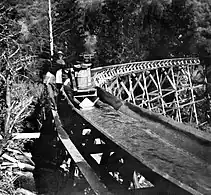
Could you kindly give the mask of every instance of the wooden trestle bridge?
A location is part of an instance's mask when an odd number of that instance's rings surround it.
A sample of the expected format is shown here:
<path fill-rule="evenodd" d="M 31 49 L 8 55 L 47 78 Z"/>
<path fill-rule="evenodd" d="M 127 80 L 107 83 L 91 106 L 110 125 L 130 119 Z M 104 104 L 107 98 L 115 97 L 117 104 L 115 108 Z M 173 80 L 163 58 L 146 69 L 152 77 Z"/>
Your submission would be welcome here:
<path fill-rule="evenodd" d="M 52 85 L 48 84 L 49 99 L 52 105 L 52 112 L 54 119 L 54 123 L 60 139 L 69 153 L 70 156 L 86 179 L 95 194 L 173 194 L 177 195 L 186 194 L 211 194 L 211 135 L 186 125 L 181 122 L 186 122 L 193 123 L 197 125 L 203 124 L 206 120 L 207 99 L 206 96 L 206 79 L 195 82 L 193 76 L 198 69 L 200 62 L 198 59 L 189 58 L 185 59 L 172 59 L 152 61 L 137 62 L 92 69 L 92 81 L 97 94 L 94 100 L 100 98 L 92 109 L 81 109 L 75 100 L 64 86 L 62 91 L 65 98 L 56 102 Z"/>

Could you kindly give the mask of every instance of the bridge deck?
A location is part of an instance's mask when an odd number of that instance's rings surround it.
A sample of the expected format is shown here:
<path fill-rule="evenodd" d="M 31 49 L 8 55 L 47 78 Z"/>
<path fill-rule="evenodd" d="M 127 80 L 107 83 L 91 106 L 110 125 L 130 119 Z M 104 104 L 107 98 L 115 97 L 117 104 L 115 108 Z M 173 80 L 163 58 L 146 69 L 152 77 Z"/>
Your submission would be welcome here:
<path fill-rule="evenodd" d="M 177 147 L 167 140 L 155 133 L 156 125 L 153 129 L 153 123 L 145 121 L 141 122 L 115 110 L 110 106 L 100 102 L 100 108 L 94 108 L 90 110 L 84 110 L 77 112 L 82 116 L 102 133 L 132 155 L 141 162 L 146 165 L 155 172 L 161 175 L 172 182 L 194 194 L 211 194 L 211 165 L 207 162 L 191 154 L 183 149 Z"/>

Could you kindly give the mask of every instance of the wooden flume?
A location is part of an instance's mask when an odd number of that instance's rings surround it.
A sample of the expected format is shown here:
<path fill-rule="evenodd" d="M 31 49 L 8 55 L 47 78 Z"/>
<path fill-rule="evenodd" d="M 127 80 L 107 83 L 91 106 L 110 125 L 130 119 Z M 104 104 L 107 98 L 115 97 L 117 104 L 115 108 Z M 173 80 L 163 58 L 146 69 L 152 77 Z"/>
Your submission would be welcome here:
<path fill-rule="evenodd" d="M 199 124 L 200 122 L 198 115 L 198 104 L 207 100 L 198 94 L 198 90 L 204 90 L 204 82 L 197 83 L 193 82 L 192 76 L 200 64 L 199 59 L 177 59 L 146 62 L 138 62 L 119 65 L 109 66 L 92 70 L 93 80 L 93 84 L 97 90 L 97 97 L 107 104 L 99 104 L 91 110 L 80 110 L 76 105 L 74 98 L 70 98 L 63 87 L 63 94 L 66 98 L 66 102 L 60 102 L 61 106 L 58 106 L 59 116 L 62 122 L 57 128 L 61 128 L 61 124 L 68 134 L 65 138 L 65 141 L 71 140 L 75 146 L 86 162 L 94 169 L 89 174 L 85 175 L 86 179 L 92 183 L 93 179 L 91 175 L 93 171 L 101 178 L 110 191 L 121 194 L 133 194 L 129 185 L 132 181 L 135 193 L 149 194 L 155 194 L 158 192 L 176 192 L 176 194 L 210 194 L 206 187 L 207 181 L 204 176 L 209 177 L 209 172 L 203 176 L 202 169 L 208 169 L 207 165 L 211 160 L 203 157 L 210 156 L 210 136 L 203 135 L 195 129 L 189 128 L 178 122 L 174 124 L 173 120 L 153 113 L 158 112 L 168 116 L 168 115 L 180 122 L 193 122 Z M 139 189 L 139 174 L 143 175 L 148 181 L 152 182 L 153 186 Z M 111 190 L 114 186 L 111 187 L 108 180 L 114 182 L 111 177 L 119 177 L 117 183 L 121 185 L 116 189 Z M 197 179 L 198 175 L 202 178 L 205 185 L 193 184 Z M 99 163 L 96 162 L 92 155 L 102 153 L 102 155 Z M 63 143 L 73 158 L 75 157 L 68 148 L 67 142 Z M 148 113 L 135 105 L 149 109 Z M 85 136 L 83 133 L 85 129 L 89 129 L 89 133 Z M 189 172 L 194 173 L 195 177 L 189 177 Z M 96 145 L 96 139 L 101 140 Z M 103 91 L 100 87 L 104 88 L 107 92 Z M 188 164 L 187 170 L 183 169 Z M 53 108 L 57 110 L 57 104 Z M 105 188 L 101 188 L 103 194 Z M 114 94 L 109 96 L 108 92 Z M 97 186 L 90 186 L 95 189 Z M 49 91 L 51 97 L 53 93 Z M 159 166 L 163 164 L 164 162 L 165 166 Z M 106 122 L 107 126 L 103 126 Z M 153 161 L 157 158 L 157 162 Z M 57 119 L 54 119 L 56 124 Z M 57 102 L 52 101 L 53 104 Z"/>

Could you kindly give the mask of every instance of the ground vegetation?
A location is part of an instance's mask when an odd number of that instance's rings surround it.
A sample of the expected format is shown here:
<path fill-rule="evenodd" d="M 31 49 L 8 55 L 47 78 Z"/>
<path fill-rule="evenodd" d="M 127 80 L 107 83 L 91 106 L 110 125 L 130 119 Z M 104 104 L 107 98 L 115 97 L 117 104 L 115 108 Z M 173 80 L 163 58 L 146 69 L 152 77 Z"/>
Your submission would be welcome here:
<path fill-rule="evenodd" d="M 185 57 L 199 57 L 205 68 L 208 82 L 207 88 L 209 93 L 211 93 L 211 65 L 211 4 L 209 0 L 106 0 L 94 0 L 90 1 L 80 0 L 52 0 L 52 21 L 54 44 L 54 57 L 50 56 L 48 5 L 48 0 L 2 0 L 0 4 L 0 90 L 0 156 L 4 155 L 8 148 L 17 148 L 11 138 L 13 133 L 22 132 L 25 123 L 25 119 L 33 113 L 35 106 L 43 91 L 42 79 L 44 75 L 52 65 L 57 57 L 57 53 L 60 49 L 64 52 L 66 64 L 70 66 L 80 60 L 80 54 L 85 53 L 94 53 L 94 67 L 127 62 L 168 58 Z M 3 183 L 8 180 L 8 177 L 2 177 L 3 184 L 5 193 L 11 194 L 14 188 Z M 12 174 L 9 179 L 14 178 Z"/>

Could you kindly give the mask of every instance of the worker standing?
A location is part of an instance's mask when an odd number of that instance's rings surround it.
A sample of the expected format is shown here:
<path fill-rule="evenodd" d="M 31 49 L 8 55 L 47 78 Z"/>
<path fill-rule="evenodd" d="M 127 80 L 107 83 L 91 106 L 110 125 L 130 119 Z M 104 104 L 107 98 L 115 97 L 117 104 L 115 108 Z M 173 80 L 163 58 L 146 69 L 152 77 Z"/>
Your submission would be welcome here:
<path fill-rule="evenodd" d="M 65 66 L 65 60 L 64 62 L 63 57 L 64 55 L 62 51 L 59 51 L 58 54 L 58 61 L 57 59 L 56 63 L 58 67 L 58 69 L 56 73 L 56 84 L 58 89 L 60 90 L 63 84 L 63 74 Z"/>

